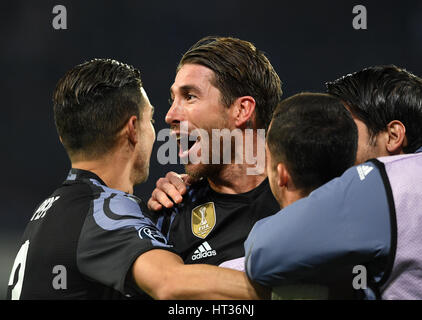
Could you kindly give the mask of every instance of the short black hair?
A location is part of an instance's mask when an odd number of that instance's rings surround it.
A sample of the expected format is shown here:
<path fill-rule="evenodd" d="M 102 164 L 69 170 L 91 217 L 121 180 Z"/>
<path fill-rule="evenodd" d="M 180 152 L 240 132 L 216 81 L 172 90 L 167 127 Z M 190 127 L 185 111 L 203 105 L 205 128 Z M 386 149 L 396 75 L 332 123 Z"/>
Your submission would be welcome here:
<path fill-rule="evenodd" d="M 337 97 L 344 101 L 350 109 L 351 112 L 367 126 L 371 138 L 386 130 L 387 125 L 394 120 L 398 120 L 402 122 L 406 128 L 406 135 L 408 143 L 407 147 L 403 148 L 404 153 L 412 153 L 422 146 L 422 79 L 407 71 L 394 65 L 389 65 L 385 66 L 374 66 L 352 74 L 347 75 L 327 84 L 328 93 Z"/>
<path fill-rule="evenodd" d="M 133 114 L 139 118 L 144 104 L 140 90 L 142 83 L 139 70 L 126 64 L 110 59 L 94 59 L 76 66 L 68 71 L 59 81 L 55 89 L 53 96 L 54 112 L 56 128 L 66 150 L 71 158 L 75 155 L 80 154 L 86 157 L 95 157 L 104 154 L 114 146 L 117 134 Z"/>
<path fill-rule="evenodd" d="M 300 93 L 282 101 L 276 108 L 267 137 L 267 143 L 274 165 L 280 162 L 285 164 L 295 186 L 305 195 L 334 178 L 340 176 L 345 170 L 354 165 L 357 149 L 357 142 L 358 136 L 356 124 L 348 111 L 340 100 L 327 94 L 315 93 Z"/>
<path fill-rule="evenodd" d="M 183 56 L 177 68 L 177 72 L 185 64 L 189 63 L 202 65 L 212 70 L 215 74 L 214 85 L 221 91 L 223 103 L 226 107 L 230 107 L 236 99 L 242 96 L 252 96 L 256 102 L 256 106 L 255 113 L 257 128 L 267 129 L 271 120 L 272 115 L 277 104 L 281 101 L 282 93 L 282 82 L 268 59 L 263 52 L 259 50 L 250 42 L 231 37 L 223 37 L 209 36 L 201 39 L 188 50 Z"/>

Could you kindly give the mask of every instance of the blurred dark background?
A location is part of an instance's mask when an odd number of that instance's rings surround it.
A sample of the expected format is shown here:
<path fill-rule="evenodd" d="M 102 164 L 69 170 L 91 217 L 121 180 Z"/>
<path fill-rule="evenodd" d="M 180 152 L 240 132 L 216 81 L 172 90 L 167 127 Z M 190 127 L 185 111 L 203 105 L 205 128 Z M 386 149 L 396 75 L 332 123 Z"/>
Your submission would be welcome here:
<path fill-rule="evenodd" d="M 96 57 L 113 58 L 135 66 L 141 70 L 144 84 L 150 99 L 156 110 L 156 131 L 166 127 L 164 119 L 168 106 L 169 89 L 174 79 L 176 66 L 183 53 L 200 38 L 207 35 L 233 36 L 252 42 L 267 55 L 283 82 L 284 97 L 303 91 L 325 91 L 324 83 L 368 66 L 379 64 L 395 64 L 422 76 L 422 2 L 418 0 L 410 1 L 309 1 L 242 1 L 238 0 L 214 1 L 70 1 L 58 0 L 54 1 L 1 1 L 0 6 L 0 62 L 1 118 L 1 165 L 3 172 L 0 194 L 0 300 L 4 297 L 10 270 L 19 246 L 20 237 L 36 205 L 50 194 L 66 177 L 70 164 L 57 136 L 54 124 L 51 97 L 56 82 L 69 69 L 77 64 Z M 150 178 L 147 183 L 136 188 L 136 194 L 147 200 L 157 179 L 170 170 L 183 171 L 181 166 L 162 166 L 158 164 L 156 154 L 158 143 L 152 153 Z M 368 30 L 354 30 L 352 9 L 357 4 L 365 5 L 368 11 Z M 52 12 L 54 5 L 64 5 L 67 10 L 67 30 L 55 30 L 51 25 L 55 16 Z"/>

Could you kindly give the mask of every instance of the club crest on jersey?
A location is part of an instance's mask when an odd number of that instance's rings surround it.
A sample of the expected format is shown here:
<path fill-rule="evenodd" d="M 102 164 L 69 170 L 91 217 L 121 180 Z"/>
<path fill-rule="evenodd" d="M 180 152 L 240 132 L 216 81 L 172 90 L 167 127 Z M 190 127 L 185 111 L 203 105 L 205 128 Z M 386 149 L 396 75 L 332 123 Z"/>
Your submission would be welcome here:
<path fill-rule="evenodd" d="M 192 211 L 191 221 L 192 231 L 195 236 L 204 240 L 212 230 L 216 224 L 216 220 L 215 207 L 213 202 L 209 202 L 196 207 Z"/>
<path fill-rule="evenodd" d="M 147 226 L 146 226 L 139 229 L 138 234 L 141 239 L 146 239 L 155 240 L 165 244 L 167 244 L 167 241 L 165 237 L 157 230 Z"/>

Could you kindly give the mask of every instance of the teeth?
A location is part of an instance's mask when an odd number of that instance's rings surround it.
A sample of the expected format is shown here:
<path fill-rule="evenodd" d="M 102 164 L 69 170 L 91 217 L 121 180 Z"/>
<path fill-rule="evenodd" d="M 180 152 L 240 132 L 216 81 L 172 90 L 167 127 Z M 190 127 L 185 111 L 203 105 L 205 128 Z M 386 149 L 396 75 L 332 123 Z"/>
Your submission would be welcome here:
<path fill-rule="evenodd" d="M 195 142 L 195 141 L 190 141 L 189 138 L 189 134 L 177 134 L 175 135 L 176 141 L 180 142 L 179 141 L 183 138 L 185 138 L 190 142 L 188 143 Z M 197 141 L 200 141 L 201 139 L 201 138 L 199 135 L 196 140 Z"/>
<path fill-rule="evenodd" d="M 176 138 L 178 141 L 182 138 L 184 138 L 188 139 L 189 135 L 187 134 L 178 134 L 177 133 Z"/>

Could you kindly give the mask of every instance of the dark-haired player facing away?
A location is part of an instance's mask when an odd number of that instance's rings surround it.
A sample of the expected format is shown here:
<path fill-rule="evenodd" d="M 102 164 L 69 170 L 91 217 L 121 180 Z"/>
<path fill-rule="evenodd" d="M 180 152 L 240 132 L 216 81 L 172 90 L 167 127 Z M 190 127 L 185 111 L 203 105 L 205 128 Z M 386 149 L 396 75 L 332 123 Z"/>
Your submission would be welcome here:
<path fill-rule="evenodd" d="M 350 275 L 357 277 L 345 284 L 359 296 L 368 299 L 422 299 L 422 232 L 422 217 L 421 213 L 422 201 L 422 79 L 397 66 L 375 66 L 346 76 L 327 84 L 329 93 L 341 99 L 352 115 L 357 125 L 359 134 L 357 163 L 367 162 L 351 168 L 338 178 L 313 191 L 309 196 L 283 208 L 280 212 L 256 223 L 245 243 L 247 273 L 250 278 L 270 287 L 278 287 L 278 297 L 287 298 L 293 284 L 312 282 L 318 284 L 336 276 L 338 270 L 353 265 Z M 277 169 L 292 155 L 283 148 L 283 140 L 276 139 L 277 130 L 270 130 L 268 138 L 268 151 L 272 158 L 267 164 L 267 170 L 276 178 L 269 181 L 282 181 L 283 175 Z M 272 183 L 274 192 L 280 200 L 285 189 L 281 183 Z M 286 126 L 283 116 L 273 120 L 272 125 Z M 313 159 L 314 154 L 305 154 L 308 160 Z M 276 157 L 281 152 L 285 157 Z"/>
<path fill-rule="evenodd" d="M 243 270 L 244 266 L 243 262 L 244 252 L 243 243 L 254 223 L 262 218 L 275 213 L 279 207 L 271 192 L 264 170 L 257 174 L 247 174 L 252 165 L 244 162 L 238 164 L 232 156 L 232 162 L 228 163 L 187 163 L 185 169 L 188 176 L 203 180 L 186 188 L 184 181 L 174 173 L 169 173 L 166 177 L 159 180 L 148 204 L 152 210 L 161 210 L 157 224 L 187 264 L 204 263 L 216 265 L 222 264 Z M 184 54 L 177 68 L 177 73 L 171 89 L 171 106 L 166 117 L 166 121 L 175 135 L 180 137 L 187 132 L 181 132 L 182 122 L 187 122 L 189 126 L 188 134 L 197 129 L 205 130 L 211 138 L 213 129 L 227 129 L 231 132 L 235 130 L 241 131 L 244 142 L 246 129 L 252 129 L 254 133 L 254 143 L 247 146 L 256 150 L 260 142 L 264 148 L 264 137 L 258 137 L 258 129 L 267 130 L 273 112 L 282 95 L 280 79 L 264 54 L 249 42 L 233 38 L 222 38 L 207 37 L 200 40 Z M 215 150 L 212 144 L 205 147 L 202 140 L 195 142 L 208 150 L 210 157 Z M 219 159 L 223 159 L 222 151 L 218 150 Z M 260 156 L 265 155 L 265 150 L 258 150 Z M 185 154 L 187 150 L 181 150 L 180 154 Z M 236 146 L 232 145 L 232 155 Z"/>
<path fill-rule="evenodd" d="M 281 208 L 285 208 L 307 196 L 316 188 L 341 175 L 354 164 L 357 150 L 358 132 L 352 117 L 339 99 L 328 94 L 312 93 L 302 93 L 293 96 L 281 102 L 274 113 L 268 133 L 266 142 L 267 154 L 267 171 L 271 189 Z M 284 299 L 318 299 L 335 298 L 339 299 L 354 298 L 354 292 L 349 285 L 352 281 L 352 269 L 349 265 L 315 282 L 311 279 L 305 279 L 296 283 L 291 279 L 290 285 L 273 289 L 273 298 Z M 304 227 L 297 236 L 306 239 L 308 232 L 312 231 L 312 222 Z M 288 251 L 292 258 L 304 252 L 295 252 L 295 246 L 292 242 Z M 248 256 L 249 270 L 259 268 Z M 273 252 L 279 252 L 278 243 L 273 242 Z M 268 257 L 270 260 L 273 253 L 269 251 Z M 324 246 L 324 243 L 314 244 Z"/>
<path fill-rule="evenodd" d="M 144 292 L 157 299 L 220 299 L 224 298 L 241 299 L 257 298 L 257 293 L 243 272 L 204 265 L 186 266 L 160 232 L 145 215 L 147 209 L 142 200 L 133 195 L 133 186 L 144 181 L 148 175 L 150 157 L 155 136 L 152 120 L 153 109 L 142 85 L 139 71 L 130 66 L 109 59 L 96 59 L 77 66 L 69 71 L 58 83 L 53 97 L 55 121 L 59 136 L 70 158 L 72 167 L 66 180 L 52 195 L 38 206 L 30 220 L 23 235 L 20 249 L 15 260 L 9 280 L 8 299 L 115 299 L 145 296 Z"/>

